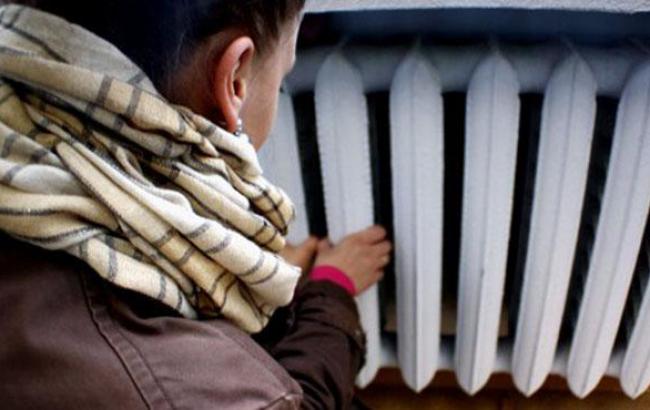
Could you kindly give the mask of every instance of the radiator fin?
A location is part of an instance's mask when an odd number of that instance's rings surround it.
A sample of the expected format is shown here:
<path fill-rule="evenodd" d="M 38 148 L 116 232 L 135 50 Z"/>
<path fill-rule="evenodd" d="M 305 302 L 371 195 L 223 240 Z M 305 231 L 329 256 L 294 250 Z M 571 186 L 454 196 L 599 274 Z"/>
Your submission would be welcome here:
<path fill-rule="evenodd" d="M 650 203 L 650 146 L 650 64 L 645 64 L 631 78 L 624 90 L 619 108 L 602 209 L 596 232 L 595 241 L 569 359 L 567 373 L 570 388 L 578 397 L 584 397 L 596 386 L 607 369 L 641 243 L 645 221 Z"/>
<path fill-rule="evenodd" d="M 475 393 L 487 382 L 495 364 L 505 276 L 518 138 L 519 102 L 519 83 L 511 64 L 496 50 L 479 64 L 469 86 L 467 100 L 465 168 L 459 285 L 457 334 L 455 357 L 457 378 L 461 386 L 469 393 Z"/>
<path fill-rule="evenodd" d="M 588 66 L 579 56 L 574 55 L 560 64 L 552 75 L 546 90 L 543 110 L 532 217 L 513 355 L 513 376 L 515 384 L 525 395 L 531 395 L 541 386 L 552 368 L 572 267 L 589 164 L 596 109 L 596 96 L 597 84 Z"/>
<path fill-rule="evenodd" d="M 315 97 L 317 132 L 321 158 L 321 168 L 325 198 L 325 207 L 329 237 L 335 244 L 347 235 L 371 226 L 374 221 L 371 168 L 369 153 L 369 138 L 367 104 L 365 98 L 362 78 L 358 70 L 348 62 L 341 52 L 334 52 L 326 59 L 317 76 L 315 87 Z M 358 301 L 361 320 L 367 336 L 367 353 L 366 364 L 359 374 L 358 383 L 362 386 L 367 385 L 374 377 L 379 368 L 383 364 L 380 333 L 378 293 L 376 285 L 358 297 Z"/>
<path fill-rule="evenodd" d="M 443 138 L 443 104 L 439 77 L 433 67 L 416 49 L 406 57 L 397 70 L 391 89 L 390 109 L 395 251 L 398 343 L 398 359 L 405 381 L 416 391 L 423 389 L 433 377 L 437 368 L 440 337 L 441 280 L 442 256 L 442 235 L 444 143 Z"/>
<path fill-rule="evenodd" d="M 641 279 L 639 284 L 642 292 L 643 298 L 637 314 L 634 326 L 625 355 L 620 375 L 622 389 L 631 397 L 635 398 L 642 394 L 650 385 L 650 292 L 648 292 L 648 288 L 650 273 L 650 218 L 646 228 L 645 240 L 640 253 L 638 264 L 639 275 Z"/>

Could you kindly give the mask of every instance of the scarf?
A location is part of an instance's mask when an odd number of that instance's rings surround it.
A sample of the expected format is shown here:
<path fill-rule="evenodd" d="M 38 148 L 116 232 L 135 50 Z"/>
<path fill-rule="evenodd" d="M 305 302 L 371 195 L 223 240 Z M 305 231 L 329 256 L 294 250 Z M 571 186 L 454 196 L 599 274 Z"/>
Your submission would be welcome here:
<path fill-rule="evenodd" d="M 97 274 L 115 285 L 155 298 L 188 318 L 223 316 L 250 334 L 262 330 L 277 307 L 290 303 L 301 271 L 276 254 L 284 247 L 288 224 L 294 217 L 294 207 L 287 195 L 264 178 L 253 146 L 245 134 L 236 136 L 186 108 L 170 104 L 156 90 L 145 74 L 115 47 L 81 27 L 31 8 L 13 5 L 0 7 L 0 229 L 13 237 L 50 250 L 62 250 L 86 262 Z"/>

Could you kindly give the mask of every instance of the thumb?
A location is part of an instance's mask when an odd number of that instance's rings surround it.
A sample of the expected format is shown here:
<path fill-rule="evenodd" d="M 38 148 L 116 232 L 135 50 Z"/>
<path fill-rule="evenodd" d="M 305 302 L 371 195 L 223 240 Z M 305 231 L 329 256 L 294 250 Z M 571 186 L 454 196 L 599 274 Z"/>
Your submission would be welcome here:
<path fill-rule="evenodd" d="M 320 242 L 318 244 L 318 252 L 325 251 L 331 248 L 331 245 L 328 239 L 327 238 L 320 240 Z"/>
<path fill-rule="evenodd" d="M 297 248 L 298 253 L 302 254 L 303 255 L 309 256 L 316 252 L 318 245 L 318 239 L 314 237 L 310 237 L 301 243 Z"/>
<path fill-rule="evenodd" d="M 319 243 L 319 239 L 315 236 L 311 236 L 303 242 L 301 246 L 303 248 L 307 249 L 311 251 L 315 251 L 317 248 Z"/>

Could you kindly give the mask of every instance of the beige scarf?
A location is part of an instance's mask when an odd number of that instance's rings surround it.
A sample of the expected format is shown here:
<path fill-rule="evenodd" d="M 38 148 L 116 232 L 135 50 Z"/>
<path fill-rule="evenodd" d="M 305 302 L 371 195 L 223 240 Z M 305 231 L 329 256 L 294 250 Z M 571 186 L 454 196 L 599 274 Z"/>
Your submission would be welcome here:
<path fill-rule="evenodd" d="M 21 6 L 0 7 L 0 229 L 16 238 L 51 250 L 63 250 L 85 261 L 106 280 L 157 299 L 189 318 L 223 315 L 247 332 L 260 332 L 275 309 L 290 302 L 301 271 L 276 255 L 284 246 L 287 226 L 295 214 L 290 198 L 264 179 L 253 147 L 246 136 L 237 137 L 187 109 L 169 104 L 158 94 L 146 76 L 115 47 L 82 28 L 52 15 Z"/>

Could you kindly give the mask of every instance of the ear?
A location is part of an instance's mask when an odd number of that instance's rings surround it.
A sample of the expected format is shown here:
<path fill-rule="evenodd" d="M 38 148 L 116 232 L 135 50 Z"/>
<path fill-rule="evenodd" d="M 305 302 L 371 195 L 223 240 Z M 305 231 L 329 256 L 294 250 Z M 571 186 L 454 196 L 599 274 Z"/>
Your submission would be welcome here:
<path fill-rule="evenodd" d="M 213 69 L 212 94 L 214 102 L 224 118 L 226 129 L 232 132 L 236 130 L 240 111 L 247 97 L 247 89 L 252 71 L 253 59 L 255 52 L 255 47 L 251 38 L 247 36 L 238 36 L 228 43 L 220 58 L 214 60 Z"/>

